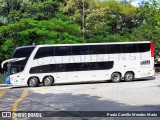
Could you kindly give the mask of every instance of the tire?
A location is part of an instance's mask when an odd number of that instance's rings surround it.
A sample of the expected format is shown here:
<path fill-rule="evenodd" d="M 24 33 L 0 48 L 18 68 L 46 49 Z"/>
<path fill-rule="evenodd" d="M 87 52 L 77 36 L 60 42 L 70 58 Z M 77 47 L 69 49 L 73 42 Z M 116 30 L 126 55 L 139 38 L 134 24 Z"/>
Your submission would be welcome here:
<path fill-rule="evenodd" d="M 28 81 L 28 86 L 31 87 L 37 87 L 39 85 L 39 81 L 37 77 L 31 77 Z"/>
<path fill-rule="evenodd" d="M 115 83 L 122 81 L 121 80 L 121 74 L 119 73 L 112 73 L 111 77 L 111 81 Z"/>
<path fill-rule="evenodd" d="M 126 74 L 125 72 L 124 79 L 126 82 L 130 82 L 133 81 L 134 77 L 134 74 L 131 72 L 127 72 Z"/>
<path fill-rule="evenodd" d="M 43 85 L 46 86 L 51 86 L 54 82 L 54 78 L 51 76 L 47 76 L 45 77 L 44 77 L 43 81 Z"/>

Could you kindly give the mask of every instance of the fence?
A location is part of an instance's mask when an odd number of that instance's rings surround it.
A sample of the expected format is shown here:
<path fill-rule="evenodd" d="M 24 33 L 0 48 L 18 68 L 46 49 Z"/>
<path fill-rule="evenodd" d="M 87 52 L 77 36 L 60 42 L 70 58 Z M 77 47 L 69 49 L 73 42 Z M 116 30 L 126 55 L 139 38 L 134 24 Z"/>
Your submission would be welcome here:
<path fill-rule="evenodd" d="M 6 84 L 6 73 L 0 73 L 0 84 Z"/>

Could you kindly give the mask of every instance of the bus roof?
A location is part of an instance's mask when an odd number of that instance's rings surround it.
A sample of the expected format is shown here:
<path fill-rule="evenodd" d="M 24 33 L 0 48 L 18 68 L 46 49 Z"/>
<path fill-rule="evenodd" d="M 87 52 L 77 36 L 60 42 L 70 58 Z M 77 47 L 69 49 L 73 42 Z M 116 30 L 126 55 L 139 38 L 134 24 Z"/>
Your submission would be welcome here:
<path fill-rule="evenodd" d="M 70 44 L 51 44 L 37 45 L 37 47 L 53 46 L 72 46 L 85 45 L 103 45 L 107 44 L 105 45 L 110 44 L 130 44 L 143 43 L 150 43 L 150 41 L 140 41 L 136 42 L 113 42 L 99 43 L 84 43 Z"/>
<path fill-rule="evenodd" d="M 29 45 L 27 46 L 22 46 L 15 48 L 18 49 L 23 48 L 36 47 L 38 45 Z"/>
<path fill-rule="evenodd" d="M 113 42 L 99 43 L 84 43 L 70 44 L 48 44 L 40 45 L 36 45 L 22 46 L 21 46 L 16 49 L 22 48 L 35 47 L 40 47 L 53 46 L 72 46 L 85 45 L 103 45 L 107 44 L 105 45 L 110 44 L 130 44 L 143 43 L 150 43 L 150 41 L 136 41 L 134 42 Z"/>

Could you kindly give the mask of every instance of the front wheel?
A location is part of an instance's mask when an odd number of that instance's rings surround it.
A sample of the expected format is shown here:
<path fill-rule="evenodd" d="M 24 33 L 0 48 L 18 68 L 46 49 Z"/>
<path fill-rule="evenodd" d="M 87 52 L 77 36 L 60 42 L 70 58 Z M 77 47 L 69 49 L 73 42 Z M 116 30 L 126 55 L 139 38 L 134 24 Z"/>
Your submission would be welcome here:
<path fill-rule="evenodd" d="M 124 79 L 126 82 L 130 82 L 133 81 L 134 77 L 134 74 L 131 72 L 127 72 L 126 74 L 125 72 Z"/>
<path fill-rule="evenodd" d="M 112 73 L 111 77 L 111 81 L 115 83 L 122 81 L 121 80 L 121 74 L 119 73 Z"/>
<path fill-rule="evenodd" d="M 31 77 L 28 81 L 28 86 L 31 87 L 37 87 L 39 84 L 38 78 L 36 77 Z"/>

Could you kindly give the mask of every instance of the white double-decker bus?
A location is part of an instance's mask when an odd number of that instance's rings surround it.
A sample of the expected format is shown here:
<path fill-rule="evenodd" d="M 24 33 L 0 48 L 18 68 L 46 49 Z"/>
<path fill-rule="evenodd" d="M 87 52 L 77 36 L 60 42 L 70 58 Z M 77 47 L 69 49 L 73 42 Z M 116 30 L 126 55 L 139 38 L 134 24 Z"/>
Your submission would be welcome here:
<path fill-rule="evenodd" d="M 8 63 L 8 69 L 7 84 L 15 86 L 17 85 L 21 85 L 37 86 L 41 83 L 46 86 L 54 85 L 52 84 L 56 83 L 77 82 L 85 81 L 110 80 L 113 82 L 120 82 L 121 80 L 130 81 L 136 78 L 140 78 L 154 75 L 154 44 L 150 41 L 145 41 L 141 42 L 128 42 L 106 43 L 99 43 L 77 44 L 44 45 L 28 46 L 18 47 L 13 53 L 11 59 L 5 61 L 0 65 L 3 67 L 5 63 Z"/>

